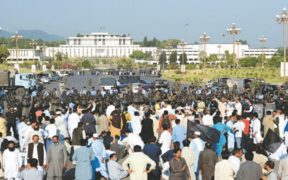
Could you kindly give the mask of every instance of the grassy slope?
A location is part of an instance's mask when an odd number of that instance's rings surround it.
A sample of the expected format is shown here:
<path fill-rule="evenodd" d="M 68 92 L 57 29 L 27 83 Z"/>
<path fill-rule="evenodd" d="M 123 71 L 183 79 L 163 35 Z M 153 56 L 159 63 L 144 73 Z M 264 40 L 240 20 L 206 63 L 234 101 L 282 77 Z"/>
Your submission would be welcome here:
<path fill-rule="evenodd" d="M 191 82 L 195 80 L 195 79 L 199 79 L 205 82 L 215 78 L 227 77 L 242 78 L 261 78 L 265 80 L 267 82 L 275 84 L 279 84 L 283 83 L 283 78 L 280 77 L 280 69 L 276 69 L 266 68 L 262 70 L 263 69 L 255 68 L 244 68 L 233 70 L 235 69 L 214 69 L 210 68 L 212 69 L 201 69 L 187 70 L 185 74 L 183 74 L 179 73 L 179 70 L 166 70 L 162 72 L 162 76 L 165 78 L 174 80 L 177 79 L 182 80 L 180 81 Z"/>

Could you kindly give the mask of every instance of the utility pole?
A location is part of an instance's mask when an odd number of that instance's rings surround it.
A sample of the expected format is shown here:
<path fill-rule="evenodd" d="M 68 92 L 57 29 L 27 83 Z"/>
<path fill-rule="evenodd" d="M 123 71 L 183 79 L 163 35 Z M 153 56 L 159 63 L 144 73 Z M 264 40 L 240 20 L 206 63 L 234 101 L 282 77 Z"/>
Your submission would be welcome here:
<path fill-rule="evenodd" d="M 19 51 L 19 47 L 18 42 L 21 37 L 22 39 L 22 36 L 17 33 L 19 32 L 16 31 L 14 36 L 11 36 L 11 38 L 13 38 L 15 42 L 16 46 L 16 64 L 18 64 L 19 53 L 18 49 Z"/>
<path fill-rule="evenodd" d="M 232 26 L 229 28 L 227 28 L 227 33 L 231 35 L 233 40 L 233 58 L 234 68 L 238 67 L 238 61 L 236 60 L 235 47 L 235 36 L 239 34 L 241 30 L 241 28 L 238 28 L 235 23 L 232 23 Z"/>
<path fill-rule="evenodd" d="M 283 67 L 284 65 L 283 69 L 284 71 L 283 76 L 283 80 L 285 84 L 286 78 L 286 74 L 287 76 L 286 69 L 286 26 L 288 19 L 288 12 L 286 8 L 283 8 L 281 15 L 276 15 L 276 22 L 279 24 L 283 24 Z"/>
<path fill-rule="evenodd" d="M 204 32 L 202 36 L 200 36 L 200 40 L 204 47 L 204 58 L 203 67 L 206 68 L 207 58 L 207 56 L 206 45 L 210 38 L 210 36 L 209 36 Z"/>
<path fill-rule="evenodd" d="M 259 39 L 261 46 L 262 53 L 261 58 L 261 69 L 264 69 L 264 59 L 265 55 L 264 51 L 265 43 L 267 39 L 268 38 L 266 38 L 263 36 L 262 35 Z"/>

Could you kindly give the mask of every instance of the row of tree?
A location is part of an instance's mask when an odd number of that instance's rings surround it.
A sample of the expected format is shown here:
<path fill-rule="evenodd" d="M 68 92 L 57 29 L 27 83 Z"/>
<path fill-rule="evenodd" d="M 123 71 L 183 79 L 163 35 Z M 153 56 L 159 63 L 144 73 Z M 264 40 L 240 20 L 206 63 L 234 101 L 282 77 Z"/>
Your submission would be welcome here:
<path fill-rule="evenodd" d="M 170 39 L 161 41 L 156 38 L 154 38 L 151 40 L 148 39 L 146 35 L 143 40 L 144 41 L 136 42 L 134 43 L 137 44 L 138 44 L 143 47 L 155 47 L 164 49 L 167 48 L 176 48 L 176 47 L 181 41 L 177 39 Z"/>
<path fill-rule="evenodd" d="M 50 47 L 58 47 L 60 45 L 65 43 L 65 40 L 57 41 L 45 41 L 41 39 L 34 40 L 25 38 L 19 38 L 18 41 L 18 48 L 21 49 L 30 49 L 35 48 L 35 44 L 37 46 L 42 46 L 44 45 Z M 1 39 L 0 37 L 0 44 L 4 45 L 8 48 L 16 48 L 16 43 L 14 38 L 6 38 L 2 37 Z"/>
<path fill-rule="evenodd" d="M 281 55 L 280 55 L 275 54 L 272 58 L 268 59 L 264 56 L 263 59 L 261 54 L 259 57 L 246 57 L 238 59 L 237 60 L 241 68 L 242 67 L 261 67 L 262 65 L 262 61 L 264 61 L 263 64 L 264 66 L 273 67 L 280 67 L 280 64 L 283 59 Z M 202 64 L 206 63 L 210 66 L 214 66 L 217 64 L 221 64 L 221 66 L 229 67 L 233 66 L 234 62 L 233 61 L 233 54 L 229 53 L 229 51 L 226 51 L 224 55 L 220 56 L 216 54 L 211 54 L 211 55 L 207 57 L 204 52 L 200 52 L 200 56 L 199 57 Z M 171 52 L 167 60 L 167 53 L 163 51 L 160 55 L 158 61 L 161 66 L 164 66 L 168 61 L 171 66 L 175 65 L 178 63 L 183 64 L 187 64 L 187 57 L 186 53 L 180 54 L 179 58 L 177 58 L 177 52 L 175 51 Z"/>

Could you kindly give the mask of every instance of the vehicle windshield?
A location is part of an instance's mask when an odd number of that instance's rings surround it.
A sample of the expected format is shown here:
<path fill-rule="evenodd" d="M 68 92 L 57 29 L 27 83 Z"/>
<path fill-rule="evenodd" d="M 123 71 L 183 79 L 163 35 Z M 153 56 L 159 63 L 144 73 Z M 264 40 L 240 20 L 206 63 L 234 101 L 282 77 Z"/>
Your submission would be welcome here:
<path fill-rule="evenodd" d="M 100 81 L 101 85 L 109 85 L 113 86 L 116 85 L 116 79 L 112 78 L 101 78 Z"/>
<path fill-rule="evenodd" d="M 140 80 L 140 76 L 119 76 L 119 82 L 124 83 L 138 83 Z"/>
<path fill-rule="evenodd" d="M 26 78 L 31 79 L 35 79 L 35 75 L 31 74 L 30 74 L 26 76 L 28 77 Z"/>

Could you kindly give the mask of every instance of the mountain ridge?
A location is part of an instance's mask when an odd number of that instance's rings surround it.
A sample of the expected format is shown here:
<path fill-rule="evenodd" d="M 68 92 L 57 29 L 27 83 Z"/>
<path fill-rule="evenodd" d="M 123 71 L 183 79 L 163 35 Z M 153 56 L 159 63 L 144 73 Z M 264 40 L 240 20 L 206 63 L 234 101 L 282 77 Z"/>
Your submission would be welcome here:
<path fill-rule="evenodd" d="M 65 38 L 65 37 L 58 35 L 48 33 L 42 30 L 34 29 L 22 29 L 18 31 L 18 34 L 24 38 L 33 39 L 37 40 L 40 39 L 44 40 L 45 41 L 55 41 L 64 40 Z M 13 32 L 5 31 L 0 31 L 0 38 L 3 37 L 7 38 L 12 36 L 16 33 Z"/>

